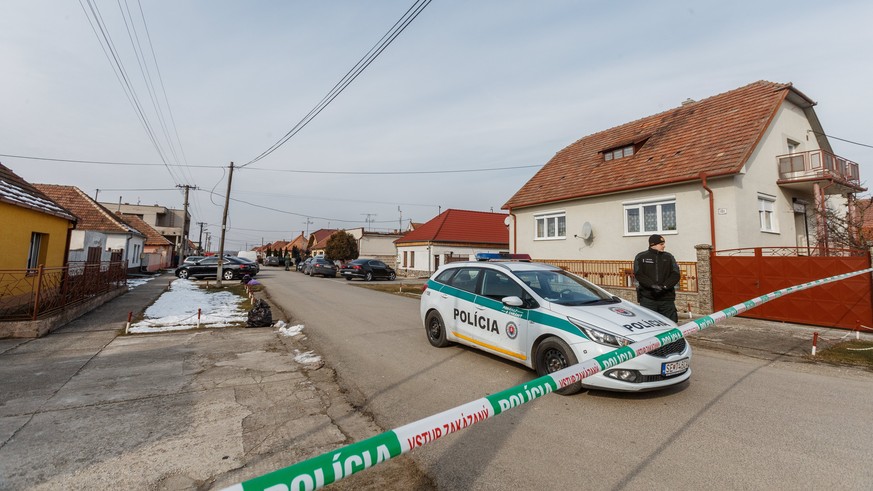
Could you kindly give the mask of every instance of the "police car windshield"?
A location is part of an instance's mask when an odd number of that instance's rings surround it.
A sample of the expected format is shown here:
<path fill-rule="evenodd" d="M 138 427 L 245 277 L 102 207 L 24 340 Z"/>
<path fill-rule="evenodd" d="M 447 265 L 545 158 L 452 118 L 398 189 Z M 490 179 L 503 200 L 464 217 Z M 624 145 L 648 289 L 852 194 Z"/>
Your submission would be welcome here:
<path fill-rule="evenodd" d="M 614 297 L 596 288 L 575 275 L 559 270 L 533 270 L 529 271 L 515 271 L 514 274 L 544 300 L 561 305 L 574 306 L 591 305 L 621 302 Z"/>

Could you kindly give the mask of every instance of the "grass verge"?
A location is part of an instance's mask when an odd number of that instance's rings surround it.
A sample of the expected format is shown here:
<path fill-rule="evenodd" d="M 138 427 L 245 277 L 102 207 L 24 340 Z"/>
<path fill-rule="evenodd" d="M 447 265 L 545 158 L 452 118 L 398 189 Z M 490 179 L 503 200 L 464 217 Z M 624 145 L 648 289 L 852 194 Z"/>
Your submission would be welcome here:
<path fill-rule="evenodd" d="M 816 359 L 825 362 L 837 364 L 861 366 L 873 371 L 873 341 L 865 341 L 853 340 L 837 344 L 822 351 L 817 354 Z"/>
<path fill-rule="evenodd" d="M 410 297 L 420 298 L 423 284 L 421 283 L 389 283 L 385 284 L 363 283 L 354 283 L 354 286 L 394 294 Z"/>

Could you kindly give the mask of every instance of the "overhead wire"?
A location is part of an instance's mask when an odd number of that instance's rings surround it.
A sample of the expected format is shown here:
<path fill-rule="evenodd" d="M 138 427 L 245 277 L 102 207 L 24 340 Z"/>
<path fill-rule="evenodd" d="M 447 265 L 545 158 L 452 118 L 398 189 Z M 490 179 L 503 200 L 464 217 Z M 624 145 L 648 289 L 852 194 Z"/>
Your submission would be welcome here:
<path fill-rule="evenodd" d="M 416 0 L 413 4 L 382 38 L 371 48 L 321 100 L 318 104 L 280 139 L 259 155 L 248 162 L 239 167 L 244 168 L 266 157 L 283 145 L 301 130 L 323 110 L 359 76 L 393 41 L 428 6 L 432 0 Z"/>
<path fill-rule="evenodd" d="M 869 148 L 873 148 L 873 145 L 861 143 L 841 138 L 833 136 L 820 132 L 813 130 L 809 130 L 816 134 L 820 135 L 837 140 L 852 144 Z"/>
<path fill-rule="evenodd" d="M 194 183 L 193 173 L 187 166 L 188 162 L 184 147 L 180 138 L 172 109 L 163 80 L 162 75 L 148 26 L 148 23 L 140 0 L 136 0 L 137 2 L 145 36 L 149 50 L 163 97 L 164 106 L 166 106 L 175 140 L 168 135 L 167 136 L 168 143 L 172 149 L 174 141 L 177 146 L 182 157 L 180 162 L 185 166 L 183 169 L 183 175 L 187 172 L 188 182 Z M 177 163 L 179 162 L 178 154 L 174 153 Z M 125 4 L 127 5 L 127 0 L 125 0 Z M 161 116 L 163 121 L 163 112 Z M 151 76 L 149 80 L 151 84 Z"/>
<path fill-rule="evenodd" d="M 148 119 L 144 111 L 118 52 L 113 42 L 99 9 L 94 0 L 78 0 L 99 43 L 136 114 L 148 137 L 174 182 L 179 185 L 179 180 L 169 166 Z M 88 4 L 88 8 L 84 6 L 83 1 Z"/>
<path fill-rule="evenodd" d="M 256 167 L 247 168 L 248 171 L 258 171 L 303 174 L 352 175 L 414 175 L 468 173 L 500 171 L 542 167 L 544 164 L 534 164 L 532 165 L 508 166 L 484 168 L 452 169 L 413 171 L 333 171 L 289 169 L 271 169 Z M 181 164 L 138 163 L 67 159 L 7 154 L 0 153 L 0 157 L 5 157 L 52 162 L 82 163 L 87 164 L 129 166 L 160 166 L 181 167 Z M 188 164 L 187 167 L 196 168 L 226 169 L 226 166 L 218 165 L 202 165 Z"/>
<path fill-rule="evenodd" d="M 311 214 L 302 214 L 258 204 L 232 197 L 228 200 L 249 205 L 250 206 L 289 215 L 333 222 L 350 223 L 360 223 L 365 222 L 362 220 L 349 220 L 334 218 L 315 216 Z M 393 223 L 397 220 L 385 220 L 383 221 L 372 221 L 369 223 Z M 222 198 L 226 198 L 226 196 L 210 190 L 210 194 L 213 194 Z"/>

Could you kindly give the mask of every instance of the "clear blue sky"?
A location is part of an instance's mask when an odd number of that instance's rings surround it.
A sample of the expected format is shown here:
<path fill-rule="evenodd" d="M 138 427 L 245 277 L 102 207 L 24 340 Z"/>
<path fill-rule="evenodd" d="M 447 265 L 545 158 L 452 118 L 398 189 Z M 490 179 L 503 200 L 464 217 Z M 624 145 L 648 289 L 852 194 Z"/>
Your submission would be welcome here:
<path fill-rule="evenodd" d="M 818 103 L 816 111 L 827 134 L 873 146 L 872 1 L 811 2 L 705 2 L 453 1 L 434 0 L 354 82 L 296 136 L 266 158 L 234 174 L 232 197 L 280 211 L 235 202 L 231 205 L 227 248 L 236 249 L 325 227 L 392 229 L 411 219 L 423 223 L 447 208 L 497 211 L 538 167 L 475 173 L 369 176 L 286 172 L 290 170 L 396 172 L 541 166 L 563 147 L 588 134 L 678 106 L 685 98 L 701 99 L 760 80 L 791 83 Z M 151 191 L 188 183 L 201 188 L 191 194 L 193 219 L 218 236 L 223 200 L 208 191 L 225 192 L 227 180 L 223 169 L 192 167 L 240 165 L 264 152 L 302 119 L 409 8 L 414 1 L 184 1 L 123 1 L 146 53 L 153 84 L 176 155 L 170 153 L 117 1 L 95 3 L 169 163 L 189 163 L 188 168 L 99 165 L 0 157 L 0 161 L 31 182 L 74 185 L 106 201 L 182 206 L 181 191 Z M 112 162 L 161 164 L 161 159 L 134 111 L 92 28 L 81 1 L 7 0 L 0 4 L 0 109 L 0 154 Z M 832 140 L 835 153 L 860 163 L 862 181 L 873 182 L 873 149 Z M 150 57 L 154 49 L 163 88 Z"/>

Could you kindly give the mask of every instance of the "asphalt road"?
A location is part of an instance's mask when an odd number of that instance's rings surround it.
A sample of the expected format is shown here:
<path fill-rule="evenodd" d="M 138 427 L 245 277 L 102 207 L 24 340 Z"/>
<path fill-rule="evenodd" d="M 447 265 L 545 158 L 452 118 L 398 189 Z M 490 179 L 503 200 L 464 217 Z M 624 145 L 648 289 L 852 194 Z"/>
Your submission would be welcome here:
<path fill-rule="evenodd" d="M 412 458 L 440 489 L 705 489 L 871 489 L 873 469 L 868 459 L 871 439 L 869 408 L 873 407 L 873 374 L 856 370 L 745 357 L 711 350 L 695 350 L 691 383 L 658 393 L 624 394 L 590 391 L 568 397 L 550 395 L 410 452 Z M 522 366 L 463 347 L 431 348 L 419 320 L 418 300 L 369 290 L 341 279 L 311 278 L 298 273 L 267 269 L 257 277 L 267 286 L 271 299 L 305 327 L 306 342 L 334 368 L 351 404 L 368 414 L 384 429 L 391 429 L 534 378 L 535 374 Z M 378 467 L 364 472 L 380 472 Z"/>

